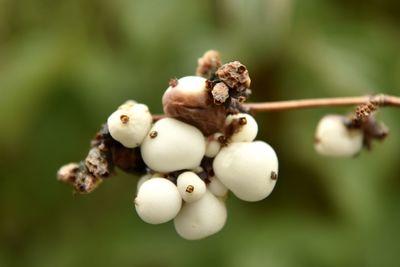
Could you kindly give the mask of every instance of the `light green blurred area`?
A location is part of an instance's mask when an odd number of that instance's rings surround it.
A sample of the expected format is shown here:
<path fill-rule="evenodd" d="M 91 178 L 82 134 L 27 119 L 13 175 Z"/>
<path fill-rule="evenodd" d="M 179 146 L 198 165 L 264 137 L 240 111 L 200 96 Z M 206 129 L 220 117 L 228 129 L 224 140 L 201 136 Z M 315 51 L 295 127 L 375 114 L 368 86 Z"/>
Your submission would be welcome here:
<path fill-rule="evenodd" d="M 70 188 L 56 182 L 55 173 L 62 164 L 84 158 L 92 136 L 115 108 L 129 98 L 148 104 L 153 113 L 162 113 L 161 98 L 170 78 L 194 74 L 198 57 L 208 49 L 221 50 L 225 62 L 239 60 L 248 66 L 252 80 L 253 95 L 251 101 L 280 100 L 302 98 L 359 95 L 381 93 L 400 95 L 400 5 L 395 1 L 381 0 L 358 1 L 268 0 L 180 1 L 76 0 L 55 1 L 45 0 L 0 0 L 0 266 L 275 266 L 400 266 L 400 234 L 400 110 L 387 108 L 380 111 L 377 117 L 389 126 L 392 134 L 382 143 L 375 143 L 372 151 L 351 159 L 331 159 L 318 156 L 313 149 L 313 132 L 318 119 L 326 113 L 349 113 L 351 108 L 336 108 L 257 114 L 260 129 L 258 138 L 268 141 L 277 151 L 280 161 L 280 179 L 272 195 L 260 203 L 245 203 L 231 196 L 228 200 L 229 217 L 226 227 L 218 234 L 205 240 L 190 242 L 182 239 L 175 233 L 172 223 L 157 226 L 144 224 L 135 213 L 132 201 L 135 193 L 137 178 L 119 172 L 92 194 L 73 197 Z"/>

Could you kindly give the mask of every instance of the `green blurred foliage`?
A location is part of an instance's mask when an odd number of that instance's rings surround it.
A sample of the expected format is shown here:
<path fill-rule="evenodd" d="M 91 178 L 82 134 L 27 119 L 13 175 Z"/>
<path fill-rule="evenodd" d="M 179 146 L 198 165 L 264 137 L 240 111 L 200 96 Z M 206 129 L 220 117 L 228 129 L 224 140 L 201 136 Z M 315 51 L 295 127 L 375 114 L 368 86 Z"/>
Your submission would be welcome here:
<path fill-rule="evenodd" d="M 229 219 L 222 232 L 205 240 L 191 242 L 183 240 L 175 233 L 172 223 L 156 226 L 145 224 L 136 215 L 132 204 L 137 178 L 120 173 L 89 196 L 73 196 L 70 189 L 56 181 L 55 174 L 59 166 L 85 157 L 90 139 L 111 112 L 126 99 L 134 99 L 149 105 L 153 113 L 161 113 L 161 97 L 169 78 L 193 74 L 197 58 L 208 49 L 220 49 L 225 61 L 240 60 L 248 66 L 252 79 L 253 101 L 356 95 L 375 93 L 400 94 L 400 5 L 397 1 L 381 0 L 356 1 L 270 0 L 178 1 L 78 0 L 54 1 L 46 0 L 0 0 L 0 266 L 308 266 L 400 266 L 400 184 L 399 179 L 400 137 L 399 110 L 386 108 L 378 116 L 392 129 L 389 138 L 353 159 L 331 159 L 318 156 L 313 150 L 313 130 L 322 114 L 336 112 L 343 113 L 352 112 L 347 108 L 256 114 L 260 125 L 259 139 L 267 140 L 276 150 L 280 159 L 280 180 L 272 195 L 260 203 L 245 203 L 232 197 L 228 199 Z"/>

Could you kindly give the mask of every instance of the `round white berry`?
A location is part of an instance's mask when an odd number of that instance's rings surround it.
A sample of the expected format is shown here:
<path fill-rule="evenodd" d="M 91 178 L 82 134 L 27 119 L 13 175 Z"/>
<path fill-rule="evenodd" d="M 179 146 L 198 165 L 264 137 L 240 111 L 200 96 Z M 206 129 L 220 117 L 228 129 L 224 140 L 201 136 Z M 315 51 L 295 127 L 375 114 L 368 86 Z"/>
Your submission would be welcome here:
<path fill-rule="evenodd" d="M 225 197 L 228 193 L 228 188 L 215 176 L 209 178 L 210 181 L 207 186 L 208 190 L 216 196 L 219 197 Z"/>
<path fill-rule="evenodd" d="M 143 104 L 139 104 L 132 101 L 129 101 L 123 105 L 108 117 L 107 123 L 110 134 L 115 140 L 119 142 L 124 146 L 129 148 L 133 148 L 139 146 L 142 142 L 149 130 L 151 126 L 152 122 L 152 117 L 147 106 Z"/>
<path fill-rule="evenodd" d="M 175 229 L 180 236 L 189 240 L 195 240 L 204 238 L 219 232 L 225 224 L 227 217 L 227 210 L 224 202 L 216 197 L 207 190 L 205 194 L 199 201 L 184 204 L 181 210 L 174 220 Z"/>
<path fill-rule="evenodd" d="M 221 133 L 217 133 L 213 135 L 208 137 L 206 141 L 206 147 L 205 156 L 210 158 L 214 158 L 217 154 L 219 151 L 221 147 L 221 144 L 219 140 L 217 139 L 224 135 Z"/>
<path fill-rule="evenodd" d="M 152 178 L 152 174 L 146 174 L 142 176 L 141 176 L 138 181 L 137 184 L 137 190 L 138 192 L 140 188 L 143 184 L 145 182 Z"/>
<path fill-rule="evenodd" d="M 362 148 L 363 144 L 363 134 L 362 130 L 358 129 L 349 129 L 346 125 L 347 118 L 343 116 L 337 115 L 327 115 L 322 118 L 318 123 L 315 135 L 315 148 L 318 153 L 322 155 L 329 156 L 340 157 L 353 156 L 360 152 Z"/>
<path fill-rule="evenodd" d="M 142 220 L 151 224 L 160 224 L 171 220 L 176 217 L 181 207 L 182 199 L 175 185 L 170 181 L 164 178 L 153 178 L 144 182 L 140 187 L 134 202 L 137 213 Z"/>
<path fill-rule="evenodd" d="M 258 126 L 256 121 L 251 115 L 244 113 L 237 113 L 239 114 L 228 115 L 225 122 L 225 125 L 229 125 L 234 121 L 238 122 L 237 123 L 238 130 L 231 136 L 230 141 L 235 142 L 250 142 L 254 140 L 257 134 L 258 130 Z"/>
<path fill-rule="evenodd" d="M 170 172 L 185 169 L 192 169 L 199 166 L 205 152 L 205 140 L 201 132 L 195 127 L 172 118 L 163 118 L 155 123 L 141 145 L 141 152 L 143 159 L 147 166 L 156 171 L 163 172 Z"/>
<path fill-rule="evenodd" d="M 180 91 L 185 94 L 201 93 L 207 90 L 206 87 L 206 83 L 207 79 L 197 76 L 186 76 L 176 80 L 175 86 L 169 86 L 166 91 L 166 94 L 169 90 Z"/>
<path fill-rule="evenodd" d="M 206 191 L 206 186 L 204 182 L 198 175 L 193 172 L 185 172 L 181 174 L 180 174 L 177 179 L 177 187 L 180 194 L 184 201 L 189 202 L 194 202 L 198 200 L 203 197 Z"/>
<path fill-rule="evenodd" d="M 253 142 L 242 142 L 232 143 L 222 149 L 216 157 L 213 164 L 215 174 L 225 186 L 229 189 L 239 198 L 246 201 L 258 201 L 267 197 L 272 191 L 276 182 L 278 171 L 278 160 L 275 152 L 271 146 L 264 142 L 259 141 Z"/>

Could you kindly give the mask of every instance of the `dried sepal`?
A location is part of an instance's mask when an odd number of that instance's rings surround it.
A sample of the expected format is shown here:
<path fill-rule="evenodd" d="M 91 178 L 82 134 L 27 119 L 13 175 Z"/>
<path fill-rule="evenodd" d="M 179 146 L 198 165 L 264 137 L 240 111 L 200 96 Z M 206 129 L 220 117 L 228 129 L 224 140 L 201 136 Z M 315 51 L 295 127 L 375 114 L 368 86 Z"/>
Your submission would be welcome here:
<path fill-rule="evenodd" d="M 221 67 L 222 63 L 221 62 L 221 57 L 219 52 L 214 50 L 210 50 L 206 52 L 205 52 L 203 56 L 202 57 L 198 59 L 198 65 L 196 71 L 196 75 L 199 76 L 209 79 L 213 78 L 217 69 Z"/>
<path fill-rule="evenodd" d="M 250 88 L 251 80 L 249 76 L 249 73 L 245 65 L 244 65 L 238 61 L 227 63 L 223 65 L 216 71 L 216 75 L 219 80 L 223 82 L 237 93 L 237 97 L 247 90 L 246 89 Z"/>
<path fill-rule="evenodd" d="M 225 102 L 229 97 L 229 88 L 225 83 L 219 82 L 213 88 L 211 92 L 215 104 L 219 105 Z"/>
<path fill-rule="evenodd" d="M 374 116 L 369 116 L 362 124 L 362 128 L 361 128 L 364 134 L 363 145 L 369 150 L 373 149 L 372 148 L 372 141 L 375 140 L 382 141 L 388 136 L 389 132 L 389 128 L 383 123 L 376 120 Z"/>

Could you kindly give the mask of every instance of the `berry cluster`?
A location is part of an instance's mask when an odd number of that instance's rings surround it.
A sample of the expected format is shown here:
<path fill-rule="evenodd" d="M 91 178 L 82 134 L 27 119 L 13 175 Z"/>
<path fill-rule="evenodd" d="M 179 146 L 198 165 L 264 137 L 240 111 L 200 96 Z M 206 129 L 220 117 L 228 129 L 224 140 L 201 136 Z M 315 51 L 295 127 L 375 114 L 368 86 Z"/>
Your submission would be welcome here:
<path fill-rule="evenodd" d="M 151 224 L 159 224 L 173 220 L 177 232 L 185 239 L 200 239 L 216 233 L 224 226 L 227 216 L 225 201 L 229 189 L 239 198 L 248 201 L 258 201 L 267 197 L 274 187 L 277 178 L 278 168 L 278 161 L 275 152 L 267 143 L 260 141 L 254 141 L 257 134 L 258 128 L 256 121 L 251 115 L 244 113 L 230 114 L 226 116 L 224 129 L 234 129 L 229 136 L 221 132 L 206 136 L 196 127 L 171 117 L 161 118 L 153 124 L 148 108 L 144 105 L 129 101 L 117 109 L 107 120 L 108 129 L 112 138 L 127 147 L 132 148 L 139 146 L 141 156 L 147 167 L 147 174 L 138 180 L 137 193 L 134 202 L 136 210 L 140 218 Z M 170 94 L 173 90 L 181 90 L 185 95 L 189 92 L 206 91 L 206 79 L 194 76 L 189 76 L 177 80 L 175 86 L 167 89 L 166 94 Z"/>
<path fill-rule="evenodd" d="M 58 173 L 59 180 L 71 184 L 77 193 L 90 193 L 102 181 L 114 172 L 114 167 L 118 167 L 126 171 L 142 175 L 138 182 L 134 204 L 137 213 L 142 220 L 151 224 L 160 224 L 173 220 L 177 234 L 188 240 L 201 239 L 214 234 L 222 229 L 227 219 L 226 199 L 229 191 L 240 199 L 247 201 L 259 201 L 267 197 L 274 188 L 278 175 L 278 159 L 272 147 L 263 141 L 254 141 L 258 131 L 257 121 L 246 111 L 242 104 L 250 94 L 250 78 L 246 67 L 237 61 L 222 65 L 218 53 L 212 51 L 205 54 L 199 61 L 197 76 L 190 76 L 171 80 L 162 100 L 165 115 L 160 116 L 152 115 L 146 105 L 130 100 L 125 103 L 109 116 L 106 123 L 93 140 L 88 156 L 80 164 L 74 163 L 63 166 Z"/>
<path fill-rule="evenodd" d="M 58 179 L 72 186 L 77 193 L 89 193 L 115 172 L 116 167 L 126 172 L 142 176 L 138 181 L 134 204 L 137 213 L 142 220 L 151 224 L 160 224 L 173 220 L 177 233 L 184 238 L 190 240 L 201 239 L 214 234 L 221 230 L 225 224 L 227 217 L 225 202 L 229 191 L 238 198 L 245 201 L 259 201 L 264 199 L 272 192 L 278 177 L 278 159 L 273 147 L 262 141 L 255 141 L 258 130 L 257 121 L 248 113 L 258 107 L 276 109 L 285 105 L 289 108 L 298 107 L 308 107 L 315 104 L 308 101 L 285 103 L 244 103 L 251 93 L 250 86 L 251 82 L 247 68 L 237 60 L 223 65 L 217 51 L 209 51 L 199 59 L 196 75 L 171 80 L 162 98 L 164 115 L 152 115 L 146 105 L 130 100 L 124 103 L 108 117 L 107 121 L 93 139 L 87 157 L 79 163 L 69 163 L 58 170 Z M 365 102 L 364 99 L 351 99 L 351 103 L 360 103 L 354 116 L 329 115 L 322 118 L 317 127 L 315 138 L 315 148 L 318 153 L 329 156 L 353 156 L 359 153 L 363 146 L 369 148 L 373 139 L 383 140 L 388 132 L 387 128 L 375 120 L 373 114 L 379 107 L 387 103 L 400 107 L 400 98 L 379 96 Z"/>

